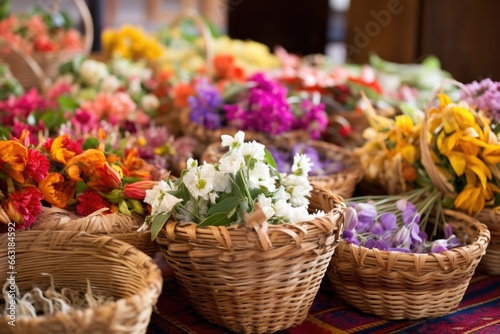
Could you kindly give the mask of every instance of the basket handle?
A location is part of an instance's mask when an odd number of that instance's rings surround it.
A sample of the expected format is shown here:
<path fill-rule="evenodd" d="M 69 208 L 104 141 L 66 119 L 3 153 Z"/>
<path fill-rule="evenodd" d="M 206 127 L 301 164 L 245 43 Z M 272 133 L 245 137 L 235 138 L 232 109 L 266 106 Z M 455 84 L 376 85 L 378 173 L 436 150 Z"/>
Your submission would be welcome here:
<path fill-rule="evenodd" d="M 455 80 L 445 79 L 442 84 L 438 86 L 432 91 L 428 101 L 424 119 L 422 123 L 420 137 L 420 150 L 422 163 L 433 185 L 447 197 L 455 198 L 457 194 L 454 188 L 443 180 L 432 159 L 427 138 L 428 133 L 427 128 L 428 121 L 430 120 L 429 112 L 432 108 L 432 104 L 438 94 L 442 92 L 445 84 L 452 84 L 458 86 L 468 95 L 473 98 L 473 96 L 464 84 Z M 484 126 L 482 121 L 475 112 L 471 110 L 477 122 L 480 126 Z"/>
<path fill-rule="evenodd" d="M 91 52 L 93 42 L 94 30 L 93 22 L 91 14 L 89 8 L 84 0 L 73 0 L 81 15 L 84 27 L 84 46 L 83 51 L 85 56 L 89 55 Z"/>
<path fill-rule="evenodd" d="M 6 46 L 23 59 L 37 78 L 40 85 L 41 94 L 45 95 L 47 92 L 50 85 L 50 80 L 45 74 L 43 70 L 35 60 L 28 54 L 20 49 L 9 41 L 4 39 L 0 35 L 0 44 L 4 44 Z"/>
<path fill-rule="evenodd" d="M 199 13 L 195 8 L 187 8 L 183 10 L 174 18 L 170 24 L 170 27 L 174 27 L 180 24 L 184 19 L 189 18 L 193 20 L 197 27 L 200 31 L 204 42 L 204 46 L 206 66 L 206 74 L 208 77 L 212 77 L 213 68 L 214 48 L 214 44 L 212 34 L 208 26 Z"/>
<path fill-rule="evenodd" d="M 272 246 L 272 244 L 267 233 L 268 227 L 267 218 L 260 206 L 255 203 L 254 210 L 245 220 L 245 225 L 247 228 L 255 230 L 257 234 L 262 248 L 266 251 Z"/>

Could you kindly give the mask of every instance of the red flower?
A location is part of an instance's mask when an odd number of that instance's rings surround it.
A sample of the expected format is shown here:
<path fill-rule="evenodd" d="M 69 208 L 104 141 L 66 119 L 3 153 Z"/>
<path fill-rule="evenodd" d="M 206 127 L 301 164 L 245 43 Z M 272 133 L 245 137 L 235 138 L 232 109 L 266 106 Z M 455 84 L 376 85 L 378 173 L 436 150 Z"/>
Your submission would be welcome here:
<path fill-rule="evenodd" d="M 7 200 L 3 205 L 3 207 L 10 219 L 17 224 L 16 228 L 23 229 L 30 227 L 35 220 L 37 216 L 42 210 L 42 203 L 41 205 L 42 196 L 41 192 L 37 189 L 33 187 L 29 187 L 9 195 Z"/>
<path fill-rule="evenodd" d="M 123 189 L 123 194 L 128 198 L 139 200 L 144 200 L 144 199 L 146 195 L 146 190 L 149 190 L 153 188 L 157 183 L 157 181 L 138 181 L 140 182 L 130 183 L 125 185 Z"/>
<path fill-rule="evenodd" d="M 38 183 L 42 181 L 48 174 L 50 167 L 50 163 L 46 156 L 43 155 L 39 150 L 30 148 L 28 151 L 28 157 L 26 166 L 24 170 L 24 173 L 27 178 L 32 180 Z"/>
<path fill-rule="evenodd" d="M 105 208 L 111 208 L 111 204 L 108 202 L 95 191 L 90 189 L 88 189 L 78 196 L 79 203 L 76 207 L 76 211 L 79 215 L 86 216 L 100 209 Z"/>

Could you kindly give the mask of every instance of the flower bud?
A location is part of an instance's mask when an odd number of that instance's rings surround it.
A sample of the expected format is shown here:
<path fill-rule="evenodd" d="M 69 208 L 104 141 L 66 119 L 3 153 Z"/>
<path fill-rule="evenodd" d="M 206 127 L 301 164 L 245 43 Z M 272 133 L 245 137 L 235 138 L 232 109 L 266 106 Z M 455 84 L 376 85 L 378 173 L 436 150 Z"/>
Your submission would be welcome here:
<path fill-rule="evenodd" d="M 125 198 L 129 198 L 137 200 L 144 200 L 144 199 L 146 195 L 146 190 L 149 190 L 153 188 L 157 183 L 157 181 L 140 181 L 138 182 L 126 184 L 123 188 L 123 194 Z"/>

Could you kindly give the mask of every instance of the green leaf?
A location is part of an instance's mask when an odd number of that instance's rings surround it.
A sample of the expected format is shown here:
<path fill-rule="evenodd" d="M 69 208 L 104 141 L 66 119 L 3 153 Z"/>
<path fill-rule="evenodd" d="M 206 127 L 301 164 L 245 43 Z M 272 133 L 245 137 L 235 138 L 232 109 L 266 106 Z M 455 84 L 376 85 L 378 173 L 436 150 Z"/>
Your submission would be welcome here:
<path fill-rule="evenodd" d="M 99 146 L 99 142 L 96 138 L 92 137 L 89 137 L 84 141 L 82 145 L 82 149 L 85 151 L 89 149 L 97 149 Z"/>
<path fill-rule="evenodd" d="M 208 217 L 198 224 L 198 226 L 229 226 L 232 221 L 233 220 L 229 217 L 227 212 L 219 212 Z"/>
<path fill-rule="evenodd" d="M 64 123 L 65 119 L 62 113 L 62 111 L 55 110 L 53 111 L 49 111 L 44 113 L 40 118 L 45 126 L 50 129 L 54 129 L 59 127 L 62 123 Z"/>
<path fill-rule="evenodd" d="M 58 102 L 59 106 L 63 109 L 70 110 L 75 110 L 79 105 L 77 101 L 71 97 L 66 95 L 65 95 L 58 98 Z"/>
<path fill-rule="evenodd" d="M 283 182 L 283 181 L 279 172 L 277 166 L 276 162 L 271 152 L 266 149 L 265 148 L 265 153 L 264 158 L 271 167 L 275 170 L 279 180 L 279 183 L 282 184 Z"/>
<path fill-rule="evenodd" d="M 229 197 L 216 204 L 212 207 L 211 207 L 207 213 L 207 216 L 210 216 L 214 214 L 221 213 L 225 213 L 226 215 L 235 208 L 236 208 L 241 201 L 241 199 L 236 197 Z"/>
<path fill-rule="evenodd" d="M 84 192 L 84 191 L 88 189 L 88 188 L 87 184 L 83 181 L 80 181 L 76 182 L 76 194 L 80 194 Z"/>
<path fill-rule="evenodd" d="M 154 217 L 152 222 L 151 225 L 151 240 L 154 241 L 154 240 L 157 236 L 159 232 L 163 227 L 170 217 L 171 216 L 171 212 L 167 213 L 165 213 L 159 214 Z"/>
<path fill-rule="evenodd" d="M 141 181 L 141 179 L 140 178 L 130 177 L 124 177 L 120 180 L 122 180 L 122 184 L 129 184 Z"/>

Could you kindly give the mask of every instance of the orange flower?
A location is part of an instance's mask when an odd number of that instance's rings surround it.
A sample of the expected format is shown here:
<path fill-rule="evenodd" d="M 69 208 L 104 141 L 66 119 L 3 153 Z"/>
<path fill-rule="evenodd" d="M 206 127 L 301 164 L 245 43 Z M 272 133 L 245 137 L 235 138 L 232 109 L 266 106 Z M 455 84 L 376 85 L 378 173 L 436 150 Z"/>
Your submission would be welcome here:
<path fill-rule="evenodd" d="M 66 180 L 62 174 L 58 173 L 51 173 L 39 183 L 39 188 L 42 193 L 44 199 L 52 205 L 61 208 L 65 208 L 68 204 L 75 196 L 75 182 Z"/>
<path fill-rule="evenodd" d="M 189 106 L 187 101 L 189 96 L 194 95 L 194 89 L 191 84 L 183 83 L 179 83 L 179 84 L 173 87 L 174 101 L 174 105 L 178 107 L 185 107 Z"/>
<path fill-rule="evenodd" d="M 106 162 L 106 158 L 103 152 L 95 149 L 88 149 L 81 154 L 76 156 L 69 160 L 66 166 L 69 178 L 74 181 L 85 181 L 89 187 L 95 190 L 107 192 L 121 187 L 121 175 L 116 171 Z"/>
<path fill-rule="evenodd" d="M 149 164 L 143 159 L 139 157 L 139 153 L 137 149 L 134 148 L 128 151 L 122 166 L 123 174 L 129 177 L 133 177 L 138 178 L 142 180 L 152 180 L 151 173 L 153 167 Z"/>
<path fill-rule="evenodd" d="M 231 55 L 227 55 L 219 54 L 214 57 L 214 65 L 217 77 L 222 80 L 226 79 L 231 80 L 244 81 L 244 73 L 243 69 L 235 64 L 235 58 Z"/>
<path fill-rule="evenodd" d="M 54 139 L 51 146 L 50 145 L 50 150 L 51 158 L 55 161 L 65 164 L 71 158 L 77 153 L 68 149 L 67 148 L 70 141 L 69 137 L 65 134 Z"/>
<path fill-rule="evenodd" d="M 15 180 L 20 183 L 24 183 L 24 177 L 22 173 L 24 171 L 27 161 L 28 156 L 28 152 L 25 146 L 15 140 L 9 140 L 7 141 L 0 141 L 0 171 L 4 171 L 7 175 L 11 177 Z"/>

